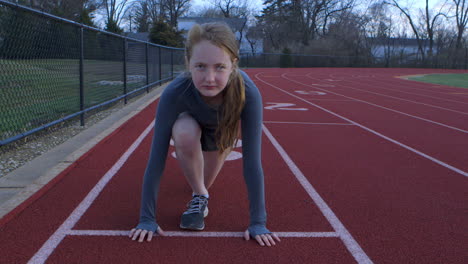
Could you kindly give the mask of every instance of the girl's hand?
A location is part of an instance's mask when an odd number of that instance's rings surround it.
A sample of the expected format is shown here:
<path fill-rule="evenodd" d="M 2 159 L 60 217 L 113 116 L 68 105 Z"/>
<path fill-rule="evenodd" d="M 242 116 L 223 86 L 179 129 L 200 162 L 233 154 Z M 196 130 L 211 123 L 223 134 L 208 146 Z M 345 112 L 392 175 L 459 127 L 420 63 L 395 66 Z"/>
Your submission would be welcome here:
<path fill-rule="evenodd" d="M 135 228 L 130 231 L 129 236 L 132 240 L 136 240 L 138 237 L 139 236 L 138 242 L 143 242 L 145 238 L 146 234 L 147 235 L 147 239 L 145 239 L 149 242 L 151 241 L 153 236 L 153 232 L 151 231 L 146 230 L 142 229 L 137 229 Z M 161 236 L 165 236 L 165 234 L 163 230 L 159 227 L 158 226 L 157 233 Z"/>
<path fill-rule="evenodd" d="M 272 233 L 270 234 L 266 234 L 256 235 L 255 238 L 258 243 L 262 246 L 265 246 L 265 244 L 268 246 L 276 245 L 275 240 L 278 242 L 280 242 L 281 241 L 279 237 L 276 234 Z M 248 230 L 246 230 L 244 234 L 244 239 L 248 241 L 249 239 L 250 241 L 250 234 Z"/>

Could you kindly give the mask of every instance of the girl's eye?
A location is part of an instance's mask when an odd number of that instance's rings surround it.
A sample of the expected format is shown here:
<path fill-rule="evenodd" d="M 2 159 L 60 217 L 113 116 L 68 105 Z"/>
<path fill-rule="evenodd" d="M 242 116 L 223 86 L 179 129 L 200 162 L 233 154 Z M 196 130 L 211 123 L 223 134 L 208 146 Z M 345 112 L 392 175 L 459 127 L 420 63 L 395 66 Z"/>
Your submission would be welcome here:
<path fill-rule="evenodd" d="M 219 67 L 218 65 L 218 70 L 222 70 L 226 69 L 226 66 L 222 65 L 220 65 Z"/>

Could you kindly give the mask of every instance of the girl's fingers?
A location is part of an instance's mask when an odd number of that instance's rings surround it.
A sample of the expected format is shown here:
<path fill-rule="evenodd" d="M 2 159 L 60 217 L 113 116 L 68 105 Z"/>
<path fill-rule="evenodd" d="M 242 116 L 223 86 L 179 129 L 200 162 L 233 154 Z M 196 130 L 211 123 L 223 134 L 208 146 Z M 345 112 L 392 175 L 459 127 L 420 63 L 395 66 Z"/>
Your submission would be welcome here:
<path fill-rule="evenodd" d="M 147 241 L 150 242 L 151 241 L 153 236 L 153 232 L 151 230 L 148 234 Z"/>
<path fill-rule="evenodd" d="M 140 238 L 138 241 L 139 242 L 143 242 L 144 238 L 148 231 L 147 230 L 143 230 L 141 233 Z"/>
<path fill-rule="evenodd" d="M 263 234 L 261 236 L 262 241 L 268 246 L 270 247 L 271 245 L 267 235 Z"/>
<path fill-rule="evenodd" d="M 129 234 L 130 239 L 131 238 L 136 230 L 135 228 L 131 230 Z"/>
<path fill-rule="evenodd" d="M 248 230 L 247 229 L 244 233 L 244 238 L 246 241 L 250 240 L 250 235 Z"/>
<path fill-rule="evenodd" d="M 138 229 L 134 232 L 132 240 L 136 240 L 138 236 L 142 230 L 140 229 Z"/>
<path fill-rule="evenodd" d="M 274 233 L 272 233 L 272 237 L 274 238 L 279 242 L 281 242 L 280 238 Z"/>
<path fill-rule="evenodd" d="M 269 233 L 267 236 L 267 238 L 271 245 L 274 245 L 272 246 L 276 245 L 276 244 L 273 238 Z"/>
<path fill-rule="evenodd" d="M 264 241 L 263 243 L 262 239 L 260 235 L 256 235 L 258 236 L 255 236 L 256 241 L 262 246 L 265 246 Z"/>
<path fill-rule="evenodd" d="M 166 235 L 164 231 L 159 227 L 158 226 L 157 232 L 159 235 L 164 236 Z"/>

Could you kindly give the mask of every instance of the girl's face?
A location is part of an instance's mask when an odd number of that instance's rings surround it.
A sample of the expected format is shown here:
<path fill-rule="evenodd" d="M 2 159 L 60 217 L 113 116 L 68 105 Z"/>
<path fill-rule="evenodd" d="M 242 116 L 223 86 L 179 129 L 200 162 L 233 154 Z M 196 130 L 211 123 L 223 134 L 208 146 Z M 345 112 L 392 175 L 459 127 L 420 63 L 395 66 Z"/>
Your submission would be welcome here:
<path fill-rule="evenodd" d="M 221 48 L 212 44 L 210 41 L 204 40 L 194 45 L 192 52 L 192 56 L 189 62 L 189 68 L 195 86 L 202 96 L 212 98 L 222 94 L 220 93 L 225 89 L 231 73 L 233 69 L 233 64 L 228 53 Z"/>

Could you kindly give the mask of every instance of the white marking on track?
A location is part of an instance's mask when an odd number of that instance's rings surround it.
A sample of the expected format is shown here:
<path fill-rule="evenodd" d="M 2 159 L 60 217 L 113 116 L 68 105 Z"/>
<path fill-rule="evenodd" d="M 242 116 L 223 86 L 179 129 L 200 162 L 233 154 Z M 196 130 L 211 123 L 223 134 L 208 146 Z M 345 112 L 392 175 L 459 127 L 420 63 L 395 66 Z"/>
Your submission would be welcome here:
<path fill-rule="evenodd" d="M 228 155 L 226 158 L 226 161 L 230 161 L 237 160 L 242 158 L 242 153 L 232 150 Z M 242 147 L 242 140 L 240 139 L 238 139 L 234 148 L 238 148 Z M 174 150 L 171 154 L 172 157 L 176 159 L 177 159 L 177 155 L 175 151 Z M 170 145 L 173 146 L 175 144 L 172 138 L 170 141 Z"/>
<path fill-rule="evenodd" d="M 462 175 L 468 178 L 468 173 L 462 170 L 448 164 L 424 153 L 406 145 L 384 135 L 380 133 L 358 123 L 331 111 L 304 99 L 280 88 L 263 80 L 262 81 L 257 75 L 256 78 L 264 83 L 273 87 L 283 92 L 301 100 L 322 110 L 340 118 L 357 126 L 391 142 L 400 146 L 408 150 L 434 162 L 446 168 Z"/>
<path fill-rule="evenodd" d="M 465 115 L 468 115 L 468 113 L 455 110 L 446 108 L 444 107 L 428 104 L 411 100 L 405 99 L 399 97 L 393 96 L 388 95 L 370 91 L 368 90 L 361 89 L 352 87 L 345 85 L 340 84 L 340 86 L 346 88 L 360 91 L 385 97 L 392 98 L 398 100 L 404 101 L 416 104 L 424 105 L 430 107 L 438 109 L 443 109 L 441 110 L 449 111 Z M 313 78 L 308 76 L 307 76 L 309 78 Z"/>
<path fill-rule="evenodd" d="M 326 93 L 325 92 L 313 91 L 304 91 L 298 90 L 300 91 L 295 91 L 296 93 L 304 95 L 326 95 Z"/>
<path fill-rule="evenodd" d="M 82 201 L 58 229 L 49 238 L 34 256 L 30 259 L 28 263 L 44 263 L 51 254 L 82 216 L 91 205 L 106 185 L 124 164 L 149 133 L 154 126 L 154 120 L 142 133 L 136 140 L 107 172 Z"/>
<path fill-rule="evenodd" d="M 202 232 L 180 231 L 164 231 L 165 235 L 169 237 L 243 237 L 243 232 Z M 78 236 L 128 236 L 130 231 L 120 230 L 72 230 L 67 233 L 67 235 Z M 298 238 L 315 237 L 319 238 L 322 237 L 338 237 L 338 233 L 334 232 L 273 232 L 280 237 L 300 237 Z"/>
<path fill-rule="evenodd" d="M 374 86 L 374 87 L 378 89 L 388 90 L 394 92 L 409 94 L 435 99 L 443 101 L 455 102 L 461 104 L 468 104 L 468 102 L 463 102 L 455 100 L 433 96 L 431 96 L 424 94 L 409 92 L 401 90 L 381 87 L 380 83 L 386 81 L 385 76 L 382 76 L 384 77 L 380 77 L 378 80 L 374 80 L 372 81 L 378 84 Z M 421 90 L 425 92 L 438 93 L 437 91 L 418 88 L 405 85 L 404 84 L 404 89 L 412 89 Z M 353 80 L 346 80 L 349 82 L 360 83 Z M 395 84 L 396 87 L 403 85 L 401 84 Z M 449 94 L 451 93 L 447 93 L 444 92 L 439 94 Z M 308 75 L 306 77 L 310 78 L 314 78 Z"/>
<path fill-rule="evenodd" d="M 312 83 L 314 84 L 310 84 L 314 86 L 325 87 L 335 87 L 335 85 L 327 84 L 320 84 Z"/>
<path fill-rule="evenodd" d="M 306 191 L 319 208 L 323 214 L 327 219 L 352 255 L 358 263 L 373 263 L 360 246 L 345 227 L 318 193 L 295 164 L 286 152 L 266 127 L 267 126 L 263 125 L 263 130 L 271 142 L 277 150 L 281 156 L 302 186 Z"/>
<path fill-rule="evenodd" d="M 264 107 L 264 109 L 271 110 L 279 109 L 280 110 L 285 110 L 302 111 L 306 111 L 309 109 L 305 108 L 295 108 L 290 106 L 295 106 L 295 104 L 289 103 L 276 103 L 270 102 L 266 104 L 272 104 L 272 105 Z"/>
<path fill-rule="evenodd" d="M 237 160 L 242 158 L 242 153 L 241 153 L 237 151 L 231 151 L 226 158 L 226 161 L 230 161 Z M 175 151 L 174 150 L 171 154 L 172 157 L 176 159 L 177 159 L 177 155 Z"/>
<path fill-rule="evenodd" d="M 353 125 L 355 124 L 347 123 L 321 123 L 303 122 L 293 122 L 285 121 L 287 122 L 277 121 L 264 121 L 264 123 L 284 124 L 295 124 L 312 125 Z"/>
<path fill-rule="evenodd" d="M 336 93 L 330 91 L 314 87 L 317 89 L 322 90 L 329 93 L 344 97 L 350 99 L 368 104 L 373 106 L 404 115 L 417 119 L 421 120 L 441 126 L 461 132 L 466 133 L 468 133 L 468 131 L 455 127 L 424 118 L 406 113 L 396 110 L 382 106 L 375 104 L 362 100 Z M 308 86 L 311 87 L 309 85 L 302 83 L 296 81 L 286 77 L 283 73 L 283 77 L 288 80 L 302 85 Z M 303 99 L 294 95 L 292 95 L 303 100 L 305 99 Z M 285 92 L 287 91 L 282 90 Z"/>

